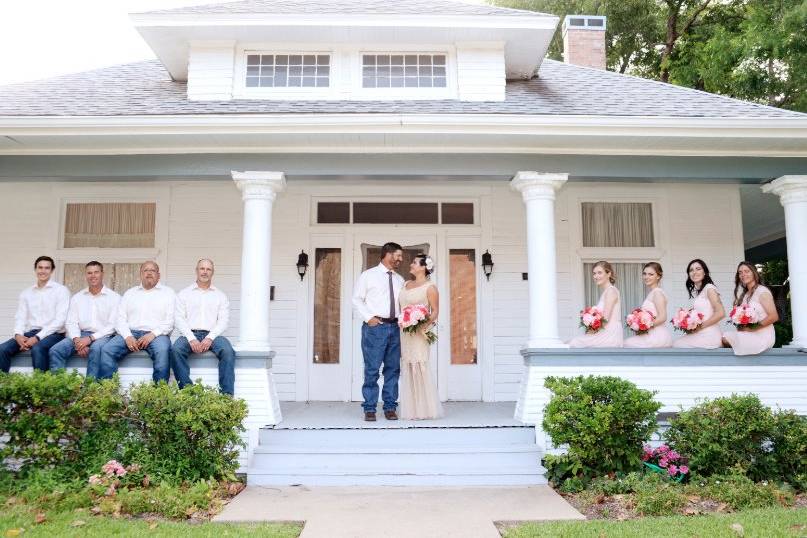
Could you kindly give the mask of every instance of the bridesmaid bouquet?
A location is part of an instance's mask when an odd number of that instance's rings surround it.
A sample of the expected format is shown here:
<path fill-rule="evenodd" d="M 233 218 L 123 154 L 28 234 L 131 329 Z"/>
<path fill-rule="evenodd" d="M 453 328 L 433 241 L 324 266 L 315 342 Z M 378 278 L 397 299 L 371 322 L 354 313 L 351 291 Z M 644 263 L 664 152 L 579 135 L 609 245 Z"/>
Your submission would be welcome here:
<path fill-rule="evenodd" d="M 679 308 L 679 309 L 670 321 L 674 328 L 674 329 L 687 334 L 694 332 L 702 323 L 704 318 L 703 314 L 692 309 Z"/>
<path fill-rule="evenodd" d="M 584 328 L 587 333 L 595 333 L 604 327 L 607 322 L 602 312 L 596 307 L 586 307 L 580 314 L 580 326 Z"/>
<path fill-rule="evenodd" d="M 626 316 L 626 324 L 628 328 L 638 335 L 644 334 L 654 327 L 655 323 L 655 315 L 648 311 L 640 308 L 635 308 L 631 313 Z"/>
<path fill-rule="evenodd" d="M 429 323 L 429 310 L 427 306 L 423 304 L 414 304 L 405 306 L 402 310 L 399 321 L 399 326 L 405 332 L 411 334 L 415 334 Z M 437 339 L 437 334 L 430 330 L 424 332 L 425 337 L 429 345 L 434 343 Z"/>
<path fill-rule="evenodd" d="M 728 322 L 736 326 L 738 330 L 749 329 L 753 329 L 757 327 L 764 316 L 764 312 L 756 304 L 741 304 L 733 308 L 730 313 Z"/>

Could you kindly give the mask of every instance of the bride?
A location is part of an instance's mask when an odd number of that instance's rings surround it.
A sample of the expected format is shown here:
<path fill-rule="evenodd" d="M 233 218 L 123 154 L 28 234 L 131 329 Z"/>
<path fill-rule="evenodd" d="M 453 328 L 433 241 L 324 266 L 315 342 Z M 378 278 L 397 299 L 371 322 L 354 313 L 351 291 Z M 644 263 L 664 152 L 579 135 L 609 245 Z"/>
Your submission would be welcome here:
<path fill-rule="evenodd" d="M 432 379 L 429 364 L 429 344 L 426 338 L 425 329 L 414 333 L 401 332 L 400 414 L 402 419 L 432 419 L 441 417 L 443 413 L 435 385 Z M 411 263 L 409 269 L 413 279 L 406 282 L 399 295 L 400 309 L 413 304 L 422 304 L 427 306 L 430 312 L 428 329 L 436 322 L 439 311 L 439 295 L 436 285 L 428 279 L 435 266 L 432 258 L 424 254 L 418 254 Z"/>

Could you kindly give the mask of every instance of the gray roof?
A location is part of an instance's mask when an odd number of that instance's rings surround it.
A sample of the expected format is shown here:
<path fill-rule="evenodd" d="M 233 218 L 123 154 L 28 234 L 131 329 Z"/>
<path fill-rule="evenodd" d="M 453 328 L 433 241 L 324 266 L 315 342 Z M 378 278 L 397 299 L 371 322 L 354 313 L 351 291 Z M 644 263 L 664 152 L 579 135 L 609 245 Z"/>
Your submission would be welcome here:
<path fill-rule="evenodd" d="M 43 80 L 0 87 L 0 116 L 92 116 L 307 113 L 336 114 L 357 113 L 575 115 L 738 118 L 803 118 L 807 115 L 616 73 L 570 65 L 546 59 L 542 64 L 537 77 L 523 81 L 509 81 L 506 86 L 506 100 L 501 102 L 466 102 L 454 100 L 370 101 L 273 101 L 256 99 L 210 102 L 187 100 L 186 83 L 173 81 L 158 60 L 138 62 Z"/>
<path fill-rule="evenodd" d="M 158 14 L 194 15 L 213 14 L 244 14 L 265 13 L 282 15 L 299 14 L 332 15 L 336 14 L 349 15 L 429 15 L 538 16 L 547 14 L 530 11 L 506 8 L 487 5 L 470 4 L 460 1 L 444 0 L 265 0 L 242 0 L 242 1 L 159 10 L 146 12 L 150 15 Z"/>

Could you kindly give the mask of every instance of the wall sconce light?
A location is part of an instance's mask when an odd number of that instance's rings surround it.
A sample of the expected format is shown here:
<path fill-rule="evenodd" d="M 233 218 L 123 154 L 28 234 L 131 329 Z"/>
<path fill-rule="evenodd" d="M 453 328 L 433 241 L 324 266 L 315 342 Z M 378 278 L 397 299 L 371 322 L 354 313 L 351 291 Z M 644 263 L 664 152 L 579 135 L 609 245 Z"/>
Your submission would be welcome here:
<path fill-rule="evenodd" d="M 483 271 L 488 281 L 489 281 L 491 275 L 493 270 L 494 263 L 492 259 L 492 255 L 487 251 L 482 255 L 482 265 Z"/>
<path fill-rule="evenodd" d="M 296 264 L 297 270 L 300 277 L 302 281 L 307 271 L 308 265 L 308 255 L 303 250 L 298 256 Z"/>

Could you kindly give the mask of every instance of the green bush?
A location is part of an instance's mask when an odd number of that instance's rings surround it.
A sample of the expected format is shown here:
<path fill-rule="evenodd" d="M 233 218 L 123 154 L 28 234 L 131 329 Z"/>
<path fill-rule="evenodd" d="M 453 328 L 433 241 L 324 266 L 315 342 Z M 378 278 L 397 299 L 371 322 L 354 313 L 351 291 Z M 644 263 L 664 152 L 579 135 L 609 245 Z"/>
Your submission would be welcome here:
<path fill-rule="evenodd" d="M 175 385 L 143 383 L 132 388 L 130 395 L 129 413 L 135 433 L 135 443 L 125 457 L 128 462 L 137 462 L 156 478 L 195 482 L 205 479 L 232 478 L 238 466 L 239 447 L 244 446 L 239 434 L 244 430 L 242 423 L 247 414 L 246 402 L 219 393 L 216 389 L 196 384 L 181 390 Z"/>
<path fill-rule="evenodd" d="M 57 467 L 67 475 L 86 477 L 89 469 L 95 467 L 98 462 L 113 457 L 126 436 L 125 401 L 120 392 L 117 380 L 85 384 L 84 377 L 74 372 L 45 373 L 36 371 L 29 375 L 14 373 L 0 376 L 0 435 L 7 435 L 8 439 L 0 449 L 0 460 L 10 458 L 18 462 L 23 475 L 34 469 Z"/>
<path fill-rule="evenodd" d="M 643 442 L 647 440 L 656 429 L 656 414 L 661 405 L 653 400 L 653 393 L 636 387 L 633 383 L 616 377 L 600 376 L 580 376 L 572 378 L 548 377 L 544 385 L 552 392 L 552 396 L 544 411 L 543 429 L 551 436 L 554 446 L 568 445 L 567 454 L 561 457 L 547 457 L 544 461 L 550 479 L 557 484 L 572 476 L 585 479 L 612 473 L 624 474 L 640 468 Z"/>
<path fill-rule="evenodd" d="M 644 515 L 651 516 L 661 516 L 677 514 L 686 504 L 687 498 L 680 486 L 665 479 L 661 475 L 651 474 L 644 477 L 644 479 L 636 482 L 634 500 L 637 511 Z"/>
<path fill-rule="evenodd" d="M 115 496 L 102 499 L 98 505 L 102 513 L 136 515 L 146 513 L 156 513 L 162 516 L 174 519 L 185 519 L 197 512 L 203 512 L 209 510 L 214 503 L 219 501 L 217 495 L 218 484 L 214 481 L 203 480 L 186 486 L 178 486 L 163 482 L 154 487 L 134 489 L 120 489 Z"/>
<path fill-rule="evenodd" d="M 771 440 L 771 450 L 770 455 L 772 462 L 772 468 L 770 480 L 781 480 L 789 483 L 795 488 L 802 491 L 807 490 L 807 417 L 798 415 L 793 411 L 780 411 L 774 414 L 773 433 Z"/>
<path fill-rule="evenodd" d="M 720 502 L 724 502 L 734 510 L 739 510 L 780 506 L 789 506 L 792 502 L 792 495 L 769 482 L 756 483 L 742 474 L 730 474 L 711 477 L 701 489 L 700 495 Z"/>

